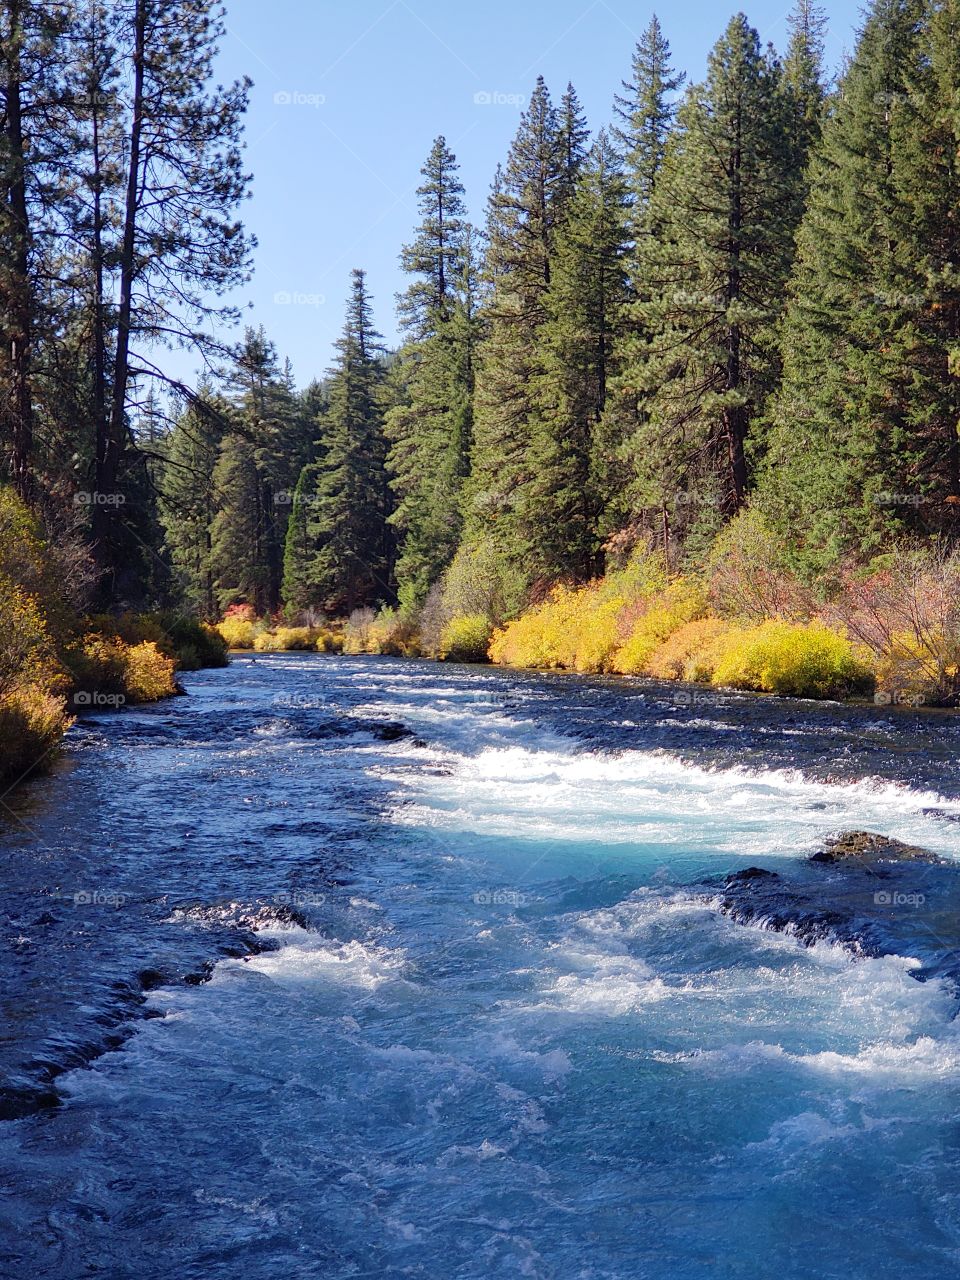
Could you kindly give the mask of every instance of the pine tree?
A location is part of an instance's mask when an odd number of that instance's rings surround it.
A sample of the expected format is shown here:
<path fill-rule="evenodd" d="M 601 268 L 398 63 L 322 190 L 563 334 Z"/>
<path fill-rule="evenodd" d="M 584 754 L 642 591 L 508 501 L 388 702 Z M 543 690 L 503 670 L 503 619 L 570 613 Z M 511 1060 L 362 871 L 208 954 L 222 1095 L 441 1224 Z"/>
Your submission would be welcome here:
<path fill-rule="evenodd" d="M 267 567 L 266 606 L 271 613 L 279 607 L 283 572 L 283 551 L 289 508 L 289 494 L 304 463 L 300 415 L 289 368 L 281 373 L 275 348 L 261 327 L 256 330 L 248 328 L 238 353 L 234 372 L 228 385 L 234 394 L 237 430 L 252 447 L 260 493 L 258 506 L 262 514 L 261 548 Z"/>
<path fill-rule="evenodd" d="M 825 569 L 846 553 L 874 554 L 903 532 L 952 532 L 960 499 L 957 427 L 960 405 L 956 364 L 951 364 L 960 318 L 960 234 L 953 214 L 958 198 L 957 44 L 960 28 L 956 4 L 925 5 L 921 0 L 875 0 L 827 122 L 813 171 L 808 210 L 799 236 L 798 265 L 784 341 L 786 366 L 772 450 L 761 497 L 770 515 L 794 546 L 799 566 L 811 574 Z"/>
<path fill-rule="evenodd" d="M 644 35 L 637 44 L 633 55 L 631 80 L 622 82 L 624 93 L 615 97 L 615 112 L 621 123 L 613 131 L 622 149 L 627 176 L 633 200 L 635 236 L 639 237 L 650 205 L 676 115 L 675 99 L 686 78 L 684 73 L 673 72 L 670 48 L 657 17 L 653 15 Z"/>
<path fill-rule="evenodd" d="M 5 468 L 18 494 L 25 499 L 35 498 L 35 433 L 40 307 L 44 281 L 52 274 L 51 234 L 57 221 L 51 222 L 51 206 L 57 208 L 55 172 L 62 159 L 56 105 L 66 94 L 61 68 L 67 60 L 65 46 L 70 15 L 65 7 L 51 6 L 31 0 L 2 0 L 0 7 L 0 298 L 0 447 Z"/>
<path fill-rule="evenodd" d="M 288 611 L 295 614 L 316 607 L 316 596 L 312 572 L 314 565 L 315 549 L 310 526 L 311 504 L 316 493 L 320 469 L 315 463 L 303 466 L 292 494 L 290 514 L 287 526 L 284 550 L 283 601 Z"/>
<path fill-rule="evenodd" d="M 801 174 L 796 171 L 792 119 L 777 65 L 762 55 L 758 35 L 741 15 L 733 19 L 710 55 L 707 81 L 689 90 L 657 181 L 650 212 L 659 232 L 644 241 L 639 297 L 632 309 L 636 331 L 649 336 L 632 350 L 622 378 L 625 394 L 634 394 L 641 405 L 640 422 L 632 448 L 637 475 L 635 507 L 656 513 L 668 549 L 670 514 L 696 513 L 699 519 L 685 523 L 715 524 L 719 512 L 736 512 L 747 494 L 750 436 L 779 378 L 778 331 L 793 252 Z"/>
<path fill-rule="evenodd" d="M 212 530 L 216 513 L 214 475 L 220 453 L 226 406 L 217 404 L 210 386 L 201 386 L 197 395 L 181 412 L 166 443 L 161 485 L 161 511 L 167 542 L 174 570 L 181 582 L 183 600 L 207 618 L 215 618 L 218 613 Z"/>
<path fill-rule="evenodd" d="M 541 331 L 542 371 L 537 383 L 538 401 L 534 429 L 534 464 L 526 523 L 535 532 L 536 576 L 549 580 L 563 577 L 590 578 L 600 569 L 599 553 L 608 474 L 601 428 L 613 368 L 614 334 L 626 296 L 625 256 L 627 243 L 628 195 L 621 162 L 605 131 L 601 131 L 582 169 L 563 226 L 558 230 L 551 284 L 546 303 L 548 317 Z"/>
<path fill-rule="evenodd" d="M 614 110 L 620 122 L 612 132 L 623 154 L 625 177 L 630 198 L 629 223 L 630 242 L 626 264 L 630 293 L 634 300 L 648 300 L 644 279 L 649 255 L 649 241 L 659 234 L 652 217 L 653 198 L 676 119 L 676 98 L 687 76 L 673 69 L 670 47 L 655 14 L 633 53 L 631 80 L 622 82 L 623 94 L 615 97 Z M 607 527 L 612 530 L 631 522 L 635 467 L 632 451 L 644 420 L 644 396 L 632 377 L 614 377 L 605 409 L 603 436 Z M 627 372 L 644 359 L 651 336 L 638 307 L 622 308 L 614 336 L 614 367 Z"/>
<path fill-rule="evenodd" d="M 209 347 L 202 322 L 235 318 L 235 310 L 220 301 L 224 293 L 248 277 L 250 244 L 234 214 L 247 191 L 248 177 L 242 169 L 240 134 L 251 81 L 210 89 L 214 60 L 225 29 L 217 0 L 130 0 L 118 8 L 118 44 L 129 49 L 129 78 L 122 157 L 123 183 L 108 217 L 118 226 L 118 239 L 109 258 L 118 301 L 111 315 L 110 368 L 103 371 L 107 386 L 96 391 L 105 404 L 103 419 L 96 423 L 95 488 L 104 495 L 118 492 L 127 447 L 129 405 L 138 380 L 156 366 L 140 352 L 140 344 L 178 341 L 187 346 Z M 102 596 L 109 600 L 124 548 L 117 526 L 119 506 L 105 503 L 93 507 L 93 539 L 102 574 Z"/>
<path fill-rule="evenodd" d="M 827 21 L 825 11 L 813 0 L 797 0 L 788 22 L 791 35 L 788 49 L 783 65 L 783 89 L 791 100 L 795 119 L 792 135 L 799 149 L 797 163 L 800 168 L 805 167 L 820 136 L 826 93 L 824 81 L 823 62 Z"/>
<path fill-rule="evenodd" d="M 418 190 L 422 219 L 416 240 L 402 252 L 403 265 L 415 278 L 400 300 L 400 313 L 409 335 L 392 372 L 395 402 L 386 416 L 386 434 L 391 443 L 388 461 L 397 506 L 390 520 L 401 536 L 396 572 L 401 604 L 418 606 L 454 556 L 461 529 L 462 486 L 467 471 L 472 429 L 473 364 L 477 325 L 474 316 L 475 272 L 472 229 L 466 221 L 463 188 L 457 176 L 458 164 L 442 138 L 437 139 L 422 172 L 425 180 Z"/>
<path fill-rule="evenodd" d="M 300 503 L 308 508 L 305 537 L 298 517 L 290 539 L 303 539 L 301 545 L 289 542 L 291 573 L 284 585 L 291 603 L 305 602 L 334 614 L 392 598 L 393 543 L 388 523 L 391 501 L 386 469 L 386 442 L 383 429 L 384 374 L 381 337 L 374 330 L 364 271 L 353 271 L 352 288 L 343 335 L 337 342 L 338 360 L 330 375 L 329 407 L 321 425 L 325 451 L 313 474 L 309 471 L 301 486 Z"/>
<path fill-rule="evenodd" d="M 485 272 L 492 294 L 484 310 L 485 335 L 479 350 L 475 405 L 475 430 L 465 536 L 473 543 L 490 538 L 502 555 L 520 565 L 534 564 L 536 531 L 530 524 L 530 487 L 535 475 L 533 424 L 537 411 L 535 382 L 541 371 L 540 331 L 547 318 L 547 295 L 550 287 L 553 253 L 569 183 L 568 156 L 564 129 L 544 83 L 540 77 L 512 145 L 507 165 L 497 176 L 489 204 Z"/>
<path fill-rule="evenodd" d="M 271 610 L 271 565 L 268 544 L 269 513 L 263 508 L 263 493 L 254 444 L 235 430 L 223 438 L 213 476 L 214 504 L 216 511 L 211 528 L 211 557 L 217 601 L 221 610 L 235 603 L 249 604 L 261 616 Z"/>

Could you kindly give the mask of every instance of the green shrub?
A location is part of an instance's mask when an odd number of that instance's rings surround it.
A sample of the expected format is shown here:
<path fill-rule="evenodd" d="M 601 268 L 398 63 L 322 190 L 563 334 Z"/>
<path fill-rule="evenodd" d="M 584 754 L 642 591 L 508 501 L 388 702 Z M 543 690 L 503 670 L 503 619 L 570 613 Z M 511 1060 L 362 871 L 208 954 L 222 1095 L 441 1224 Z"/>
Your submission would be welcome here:
<path fill-rule="evenodd" d="M 194 617 L 165 612 L 157 616 L 156 620 L 169 640 L 169 644 L 159 641 L 158 646 L 162 651 L 175 658 L 180 669 L 189 671 L 204 668 L 222 668 L 228 664 L 228 646 L 218 629 Z"/>
<path fill-rule="evenodd" d="M 732 632 L 723 644 L 712 678 L 713 685 L 774 693 L 778 695 L 817 698 L 842 697 L 871 691 L 874 683 L 873 673 L 855 651 L 846 635 L 832 630 L 822 623 L 794 624 L 771 620 L 746 630 Z"/>
<path fill-rule="evenodd" d="M 457 617 L 448 622 L 442 631 L 439 656 L 443 660 L 447 661 L 481 663 L 487 661 L 492 629 L 487 616 L 483 614 L 470 614 Z"/>
<path fill-rule="evenodd" d="M 343 652 L 350 654 L 379 654 L 393 656 L 415 657 L 420 655 L 419 640 L 415 623 L 401 611 L 385 607 L 377 614 L 370 607 L 353 611 L 345 624 L 343 634 Z"/>

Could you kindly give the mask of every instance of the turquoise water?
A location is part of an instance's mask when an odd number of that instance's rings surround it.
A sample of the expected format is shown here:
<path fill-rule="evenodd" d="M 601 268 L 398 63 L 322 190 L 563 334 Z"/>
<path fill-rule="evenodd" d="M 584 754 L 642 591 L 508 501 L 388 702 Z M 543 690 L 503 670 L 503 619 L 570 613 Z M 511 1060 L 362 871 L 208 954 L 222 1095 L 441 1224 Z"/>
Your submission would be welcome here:
<path fill-rule="evenodd" d="M 74 763 L 42 789 L 7 840 L 19 892 L 54 898 L 50 940 L 29 918 L 40 897 L 20 903 L 23 963 L 9 974 L 26 1002 L 15 1040 L 50 1047 L 67 1023 L 77 1043 L 109 983 L 149 962 L 159 973 L 115 1045 L 53 1081 L 62 1104 L 0 1124 L 0 1273 L 28 1277 L 491 1277 L 795 1280 L 944 1280 L 960 1272 L 960 1056 L 954 988 L 940 981 L 918 982 L 912 953 L 861 960 L 831 941 L 805 948 L 792 935 L 737 924 L 717 912 L 713 879 L 751 864 L 790 872 L 836 828 L 869 828 L 958 856 L 960 803 L 952 776 L 940 786 L 928 722 L 909 722 L 914 757 L 904 756 L 895 719 L 731 698 L 697 706 L 623 683 L 576 683 L 392 662 L 275 657 L 191 677 L 191 699 L 80 727 Z M 199 985 L 181 981 L 185 959 L 222 940 L 212 913 L 293 906 L 297 917 L 261 918 L 262 951 L 223 955 Z M 887 775 L 865 777 L 856 753 L 868 747 Z M 390 741 L 375 732 L 386 721 L 411 731 Z"/>

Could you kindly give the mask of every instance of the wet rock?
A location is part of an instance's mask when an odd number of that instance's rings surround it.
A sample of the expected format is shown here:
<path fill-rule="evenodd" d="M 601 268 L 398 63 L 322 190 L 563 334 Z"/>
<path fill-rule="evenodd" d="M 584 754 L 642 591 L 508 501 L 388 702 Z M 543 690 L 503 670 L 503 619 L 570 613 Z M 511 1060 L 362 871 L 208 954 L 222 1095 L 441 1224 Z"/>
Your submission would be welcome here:
<path fill-rule="evenodd" d="M 779 874 L 752 866 L 736 872 L 726 878 L 718 905 L 720 912 L 740 924 L 757 926 L 779 932 L 789 932 L 804 944 L 810 946 L 823 941 L 842 941 L 858 952 L 864 952 L 863 939 L 855 928 L 853 914 L 849 911 L 812 904 L 802 896 L 784 885 Z"/>
<path fill-rule="evenodd" d="M 250 905 L 235 901 L 211 904 L 197 904 L 175 909 L 173 919 L 188 919 L 200 925 L 222 927 L 255 933 L 261 930 L 280 927 L 298 927 L 308 931 L 311 926 L 303 913 L 286 902 Z"/>
<path fill-rule="evenodd" d="M 376 737 L 385 742 L 397 741 L 412 736 L 412 731 L 400 722 L 385 722 L 375 724 L 372 731 Z"/>
<path fill-rule="evenodd" d="M 47 1087 L 40 1087 L 30 1083 L 20 1085 L 10 1083 L 0 1085 L 0 1121 L 21 1119 L 61 1105 L 61 1099 L 54 1089 Z"/>
<path fill-rule="evenodd" d="M 849 862 L 861 865 L 879 862 L 920 862 L 932 864 L 942 864 L 944 860 L 934 853 L 921 847 L 910 845 L 888 836 L 866 831 L 848 831 L 829 838 L 824 849 L 812 855 L 809 861 L 813 863 L 828 864 Z"/>
<path fill-rule="evenodd" d="M 764 879 L 771 881 L 776 881 L 780 879 L 777 873 L 758 867 L 749 867 L 736 872 L 727 877 L 725 884 L 728 887 L 757 880 Z"/>

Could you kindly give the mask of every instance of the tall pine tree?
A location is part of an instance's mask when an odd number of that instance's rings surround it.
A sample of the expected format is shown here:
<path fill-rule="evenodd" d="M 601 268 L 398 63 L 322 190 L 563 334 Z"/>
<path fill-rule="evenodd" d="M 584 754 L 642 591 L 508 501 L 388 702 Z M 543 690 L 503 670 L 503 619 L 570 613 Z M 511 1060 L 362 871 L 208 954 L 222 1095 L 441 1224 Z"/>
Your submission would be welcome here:
<path fill-rule="evenodd" d="M 778 333 L 792 260 L 802 174 L 797 170 L 794 122 L 777 64 L 763 54 L 757 34 L 742 15 L 735 17 L 710 55 L 707 80 L 686 94 L 649 209 L 658 235 L 644 239 L 633 316 L 640 338 L 622 375 L 625 393 L 638 397 L 640 421 L 632 446 L 636 477 L 634 507 L 655 517 L 669 550 L 671 524 L 715 531 L 720 514 L 733 514 L 744 501 L 748 486 L 751 436 L 780 377 Z"/>
<path fill-rule="evenodd" d="M 826 125 L 812 176 L 812 190 L 800 237 L 794 295 L 784 339 L 786 366 L 773 447 L 761 499 L 793 547 L 800 567 L 813 574 L 850 552 L 862 556 L 881 551 L 898 533 L 953 533 L 960 500 L 958 326 L 960 322 L 960 232 L 954 212 L 960 199 L 959 132 L 956 103 L 960 14 L 955 3 L 924 4 L 921 0 L 875 0 Z"/>
<path fill-rule="evenodd" d="M 288 601 L 338 614 L 393 598 L 393 540 L 388 520 L 392 507 L 386 468 L 386 441 L 384 433 L 384 371 L 381 336 L 375 331 L 364 271 L 354 270 L 343 335 L 337 342 L 338 359 L 330 374 L 329 407 L 322 421 L 323 457 L 300 483 L 287 546 L 289 571 L 284 584 Z"/>
<path fill-rule="evenodd" d="M 540 519 L 532 499 L 536 479 L 537 449 L 534 424 L 538 411 L 536 383 L 542 369 L 541 330 L 548 317 L 547 296 L 550 289 L 556 238 L 579 166 L 582 131 L 574 95 L 568 90 L 563 113 L 558 113 L 541 76 L 523 116 L 504 171 L 498 175 L 489 203 L 485 272 L 492 293 L 484 312 L 485 334 L 480 348 L 475 403 L 476 420 L 466 531 L 471 543 L 489 539 L 503 557 L 532 571 L 536 561 Z"/>
<path fill-rule="evenodd" d="M 408 336 L 392 371 L 396 402 L 387 414 L 386 433 L 391 445 L 388 461 L 397 506 L 390 519 L 401 537 L 396 572 L 401 603 L 412 608 L 419 604 L 453 558 L 462 527 L 462 488 L 467 471 L 472 432 L 473 367 L 476 338 L 473 232 L 468 223 L 456 159 L 441 136 L 435 142 L 422 171 L 424 181 L 418 189 L 422 219 L 415 240 L 401 252 L 402 266 L 414 279 L 399 300 L 400 315 Z"/>
<path fill-rule="evenodd" d="M 601 432 L 608 387 L 614 372 L 614 336 L 626 297 L 626 253 L 628 234 L 628 195 L 620 158 L 605 131 L 601 131 L 583 166 L 564 221 L 557 234 L 551 282 L 546 298 L 547 317 L 540 332 L 541 370 L 536 382 L 537 406 L 532 425 L 532 478 L 528 487 L 526 524 L 537 531 L 532 550 L 536 577 L 587 579 L 599 571 L 603 513 L 610 481 L 606 442 Z"/>

